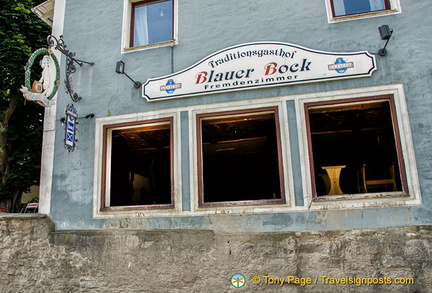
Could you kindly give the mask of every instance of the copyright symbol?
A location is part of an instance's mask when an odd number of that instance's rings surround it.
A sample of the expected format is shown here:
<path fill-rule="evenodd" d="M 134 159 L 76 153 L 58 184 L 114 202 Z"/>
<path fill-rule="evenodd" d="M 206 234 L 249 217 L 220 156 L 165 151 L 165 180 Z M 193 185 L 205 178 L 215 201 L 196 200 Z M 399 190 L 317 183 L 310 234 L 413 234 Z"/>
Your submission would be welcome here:
<path fill-rule="evenodd" d="M 260 277 L 259 276 L 255 276 L 252 278 L 252 282 L 255 284 L 259 284 L 261 281 Z"/>

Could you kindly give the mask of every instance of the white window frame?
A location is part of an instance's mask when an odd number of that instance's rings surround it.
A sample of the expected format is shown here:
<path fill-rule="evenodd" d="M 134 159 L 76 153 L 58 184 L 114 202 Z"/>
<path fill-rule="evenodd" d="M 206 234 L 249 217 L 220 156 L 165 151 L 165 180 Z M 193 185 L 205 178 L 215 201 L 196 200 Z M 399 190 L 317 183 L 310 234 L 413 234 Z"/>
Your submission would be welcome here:
<path fill-rule="evenodd" d="M 133 52 L 155 48 L 178 45 L 178 0 L 173 0 L 173 40 L 141 46 L 134 47 L 130 47 L 131 28 L 132 8 L 133 4 L 138 2 L 142 2 L 142 0 L 124 0 L 123 9 L 123 17 L 122 34 L 121 53 Z"/>
<path fill-rule="evenodd" d="M 249 214 L 304 212 L 310 210 L 345 210 L 402 206 L 414 206 L 421 205 L 421 194 L 405 95 L 402 84 L 389 85 L 302 94 L 290 96 L 270 97 L 257 99 L 200 105 L 193 105 L 179 108 L 96 118 L 94 179 L 93 198 L 93 218 L 132 218 L 209 216 L 223 214 Z M 385 197 L 360 197 L 356 195 L 347 195 L 341 200 L 313 201 L 310 166 L 309 161 L 308 136 L 306 127 L 305 104 L 337 100 L 341 102 L 361 98 L 392 95 L 396 112 L 402 155 L 405 165 L 408 195 Z M 244 110 L 250 110 L 277 107 L 280 129 L 285 201 L 285 204 L 273 204 L 234 206 L 222 206 L 200 207 L 199 202 L 198 138 L 197 121 L 199 115 Z M 157 209 L 159 210 L 117 211 L 101 212 L 101 192 L 103 151 L 104 125 L 154 120 L 172 117 L 173 144 L 174 154 L 174 208 L 169 210 Z M 287 105 L 288 100 L 294 102 L 296 115 L 302 191 L 304 205 L 296 206 L 294 201 L 299 195 L 295 194 L 290 142 L 289 120 Z M 181 144 L 182 138 L 181 116 L 184 112 L 188 114 L 189 144 L 189 162 L 181 162 Z M 182 185 L 181 176 L 182 164 L 189 164 L 189 196 L 182 195 Z M 183 210 L 183 196 L 188 199 L 189 209 Z"/>
<path fill-rule="evenodd" d="M 180 159 L 181 155 L 180 120 L 180 114 L 176 111 L 156 111 L 152 112 L 140 113 L 115 116 L 110 116 L 96 119 L 95 152 L 95 163 L 93 205 L 93 218 L 120 218 L 133 217 L 156 216 L 170 216 L 178 214 L 181 210 L 182 203 L 181 170 L 181 166 Z M 173 147 L 173 176 L 174 208 L 170 209 L 128 209 L 128 207 L 122 207 L 109 211 L 102 211 L 103 197 L 105 197 L 105 202 L 109 202 L 109 192 L 103 194 L 103 187 L 102 185 L 104 181 L 109 187 L 110 179 L 108 173 L 105 181 L 103 177 L 103 160 L 109 161 L 110 155 L 111 141 L 108 134 L 106 145 L 107 152 L 106 156 L 103 151 L 104 143 L 104 127 L 115 124 L 132 123 L 141 122 L 144 127 L 149 121 L 156 120 L 162 120 L 164 119 L 172 119 Z"/>
<path fill-rule="evenodd" d="M 198 124 L 196 126 L 197 130 L 201 129 L 201 135 L 197 131 L 197 133 L 201 139 L 198 138 L 196 142 L 198 151 L 198 157 L 200 153 L 203 158 L 204 152 L 204 144 L 202 141 L 203 133 L 203 121 L 207 120 L 207 121 L 215 119 L 230 119 L 227 117 L 252 117 L 268 113 L 266 114 L 272 113 L 276 116 L 274 118 L 275 128 L 276 143 L 278 178 L 279 184 L 280 198 L 274 199 L 275 198 L 259 199 L 249 199 L 225 201 L 204 201 L 206 194 L 204 193 L 205 181 L 204 166 L 205 160 L 201 157 L 201 164 L 197 166 L 199 171 L 201 169 L 200 175 L 198 176 L 201 188 L 200 201 L 200 207 L 209 207 L 222 206 L 224 207 L 238 205 L 246 206 L 259 205 L 270 205 L 285 204 L 285 191 L 283 171 L 284 166 L 282 160 L 280 126 L 279 111 L 279 107 L 271 107 L 269 108 L 256 108 L 252 109 L 223 112 L 210 113 L 205 115 L 197 115 L 201 118 L 197 119 Z M 246 184 L 250 185 L 251 181 Z"/>
<path fill-rule="evenodd" d="M 196 215 L 231 214 L 240 214 L 279 213 L 284 213 L 296 210 L 292 205 L 294 201 L 294 186 L 292 174 L 292 167 L 289 142 L 288 120 L 286 102 L 283 98 L 269 98 L 249 101 L 233 102 L 218 104 L 196 106 L 189 112 L 190 118 L 189 128 L 192 130 L 189 138 L 189 142 L 192 152 L 190 168 L 191 172 L 191 211 Z M 279 204 L 246 205 L 238 206 L 218 206 L 200 207 L 199 198 L 199 186 L 200 182 L 199 178 L 200 174 L 198 165 L 200 161 L 198 157 L 198 145 L 197 141 L 199 137 L 197 126 L 197 116 L 205 114 L 211 114 L 221 112 L 233 112 L 245 110 L 258 110 L 262 108 L 270 108 L 277 107 L 278 114 L 281 140 L 280 142 L 281 152 L 282 171 L 284 190 L 285 203 Z"/>
<path fill-rule="evenodd" d="M 304 200 L 306 206 L 313 210 L 329 209 L 360 208 L 413 205 L 417 205 L 421 204 L 420 188 L 419 183 L 413 143 L 403 85 L 402 84 L 354 89 L 331 92 L 315 93 L 312 95 L 307 95 L 297 100 L 296 110 L 298 122 L 298 127 L 303 184 Z M 347 100 L 377 96 L 383 96 L 386 95 L 393 95 L 400 138 L 402 158 L 405 164 L 406 178 L 408 189 L 408 197 L 400 191 L 400 196 L 367 198 L 356 195 L 344 195 L 344 200 L 337 197 L 333 200 L 327 201 L 314 201 L 313 198 L 312 182 L 310 166 L 310 156 L 308 148 L 308 140 L 306 120 L 305 105 L 312 102 L 339 101 L 342 103 Z"/>
<path fill-rule="evenodd" d="M 381 16 L 397 14 L 402 13 L 401 5 L 400 4 L 400 0 L 389 0 L 390 4 L 390 10 L 375 11 L 357 14 L 341 16 L 334 16 L 332 10 L 332 5 L 331 0 L 325 0 L 325 4 L 327 13 L 328 21 L 330 23 L 334 23 L 359 19 L 369 18 Z"/>

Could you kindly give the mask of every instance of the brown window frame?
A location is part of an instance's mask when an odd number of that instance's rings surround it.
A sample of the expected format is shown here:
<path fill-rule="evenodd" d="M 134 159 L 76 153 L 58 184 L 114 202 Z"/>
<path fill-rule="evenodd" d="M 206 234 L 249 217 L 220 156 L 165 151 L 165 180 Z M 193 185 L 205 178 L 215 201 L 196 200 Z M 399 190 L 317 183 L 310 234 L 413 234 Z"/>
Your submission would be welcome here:
<path fill-rule="evenodd" d="M 129 122 L 103 125 L 103 135 L 102 158 L 101 203 L 100 212 L 126 211 L 155 210 L 175 209 L 174 180 L 174 162 L 175 158 L 174 143 L 174 117 L 167 117 L 169 118 L 154 119 L 142 121 Z M 108 206 L 106 198 L 107 196 L 107 187 L 107 179 L 110 174 L 111 170 L 108 170 L 108 156 L 112 155 L 108 151 L 108 144 L 112 144 L 112 141 L 108 141 L 108 132 L 120 128 L 133 128 L 137 126 L 145 127 L 147 125 L 156 124 L 158 123 L 168 123 L 170 128 L 170 178 L 171 202 L 167 204 L 140 205 L 122 206 Z"/>
<path fill-rule="evenodd" d="M 142 47 L 140 46 L 135 46 L 134 43 L 134 34 L 135 14 L 135 8 L 138 6 L 146 5 L 159 2 L 163 2 L 167 1 L 167 0 L 145 0 L 146 1 L 142 1 L 131 3 L 131 18 L 130 25 L 129 44 L 129 48 Z M 175 1 L 173 0 L 168 0 L 169 1 L 171 1 L 172 5 L 172 18 L 171 22 L 172 28 L 172 33 L 171 40 L 165 42 L 170 42 L 174 40 L 174 14 L 175 8 L 174 10 Z M 150 43 L 148 44 L 142 46 L 150 46 L 159 43 Z"/>
<path fill-rule="evenodd" d="M 406 170 L 402 148 L 397 117 L 397 112 L 393 95 L 383 95 L 379 96 L 363 97 L 341 100 L 322 101 L 316 102 L 304 103 L 305 120 L 309 159 L 310 176 L 312 191 L 312 201 L 317 202 L 339 200 L 376 198 L 395 197 L 409 197 L 409 194 L 407 181 Z M 353 103 L 366 102 L 371 102 L 388 101 L 390 110 L 397 157 L 397 163 L 399 171 L 401 190 L 397 192 L 397 195 L 384 192 L 372 193 L 360 193 L 337 195 L 330 195 L 318 196 L 316 187 L 314 161 L 314 156 L 312 146 L 312 136 L 310 123 L 309 108 L 319 106 L 329 106 L 334 105 L 334 106 Z"/>
<path fill-rule="evenodd" d="M 364 12 L 358 13 L 347 14 L 336 16 L 335 11 L 334 4 L 334 0 L 330 0 L 331 7 L 332 13 L 333 18 L 341 18 L 345 17 L 350 16 L 364 15 L 378 12 L 382 11 L 386 11 L 391 10 L 391 7 L 390 0 L 383 0 L 385 5 L 385 8 L 381 10 L 377 10 Z"/>
<path fill-rule="evenodd" d="M 242 110 L 226 111 L 198 114 L 196 117 L 197 142 L 198 184 L 198 208 L 224 207 L 244 206 L 265 205 L 286 204 L 284 178 L 284 168 L 281 145 L 281 133 L 278 107 L 274 107 L 270 107 L 249 109 Z M 204 202 L 204 189 L 203 160 L 202 137 L 202 124 L 201 122 L 203 118 L 207 118 L 214 117 L 214 118 L 227 116 L 247 114 L 255 115 L 267 112 L 273 112 L 274 114 L 275 125 L 277 144 L 277 154 L 278 174 L 280 198 L 276 199 L 245 200 L 213 202 Z"/>

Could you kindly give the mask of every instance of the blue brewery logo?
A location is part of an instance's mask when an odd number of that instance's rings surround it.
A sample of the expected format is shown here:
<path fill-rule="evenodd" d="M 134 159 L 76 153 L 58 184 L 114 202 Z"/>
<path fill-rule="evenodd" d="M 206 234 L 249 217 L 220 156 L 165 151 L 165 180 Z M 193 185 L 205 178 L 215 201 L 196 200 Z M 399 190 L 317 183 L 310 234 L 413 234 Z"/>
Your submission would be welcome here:
<path fill-rule="evenodd" d="M 182 83 L 175 83 L 173 79 L 169 79 L 166 84 L 160 87 L 160 91 L 165 91 L 169 94 L 175 93 L 174 92 L 175 90 L 181 88 Z"/>
<path fill-rule="evenodd" d="M 339 73 L 341 74 L 346 72 L 348 68 L 352 68 L 354 67 L 354 63 L 352 62 L 346 62 L 343 58 L 339 57 L 340 58 L 337 58 L 334 64 L 332 64 L 328 65 L 328 69 L 331 70 L 335 70 Z"/>

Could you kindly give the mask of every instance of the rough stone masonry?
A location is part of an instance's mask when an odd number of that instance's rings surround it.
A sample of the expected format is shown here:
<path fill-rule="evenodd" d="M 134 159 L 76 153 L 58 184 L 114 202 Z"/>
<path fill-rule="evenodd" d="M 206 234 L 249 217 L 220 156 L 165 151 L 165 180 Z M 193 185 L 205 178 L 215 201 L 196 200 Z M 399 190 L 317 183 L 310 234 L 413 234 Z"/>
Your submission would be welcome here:
<path fill-rule="evenodd" d="M 385 228 L 339 231 L 271 233 L 219 234 L 213 231 L 193 230 L 169 230 L 149 231 L 120 229 L 103 231 L 57 231 L 49 218 L 41 215 L 0 215 L 0 231 L 2 240 L 0 246 L 0 292 L 208 292 L 432 292 L 432 257 L 431 252 L 432 226 Z M 245 284 L 240 288 L 233 287 L 231 277 L 238 272 L 245 277 Z"/>

